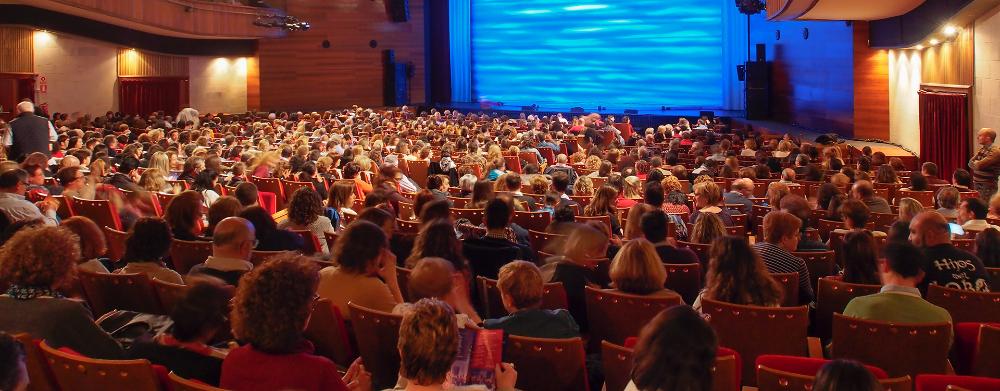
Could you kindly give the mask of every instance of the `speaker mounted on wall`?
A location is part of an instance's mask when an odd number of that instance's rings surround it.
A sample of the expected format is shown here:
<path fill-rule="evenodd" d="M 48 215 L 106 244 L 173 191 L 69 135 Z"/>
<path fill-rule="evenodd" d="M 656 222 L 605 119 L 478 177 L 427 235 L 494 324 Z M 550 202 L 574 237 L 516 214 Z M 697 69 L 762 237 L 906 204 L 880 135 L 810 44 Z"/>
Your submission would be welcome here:
<path fill-rule="evenodd" d="M 386 11 L 391 21 L 396 23 L 407 22 L 409 19 L 409 7 L 408 0 L 384 0 Z"/>

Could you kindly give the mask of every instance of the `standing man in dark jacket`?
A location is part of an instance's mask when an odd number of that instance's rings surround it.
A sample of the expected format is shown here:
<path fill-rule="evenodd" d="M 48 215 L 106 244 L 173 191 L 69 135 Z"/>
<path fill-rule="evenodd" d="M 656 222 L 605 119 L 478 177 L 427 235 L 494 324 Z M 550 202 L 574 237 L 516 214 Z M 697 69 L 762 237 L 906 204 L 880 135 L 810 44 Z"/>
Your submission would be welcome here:
<path fill-rule="evenodd" d="M 35 152 L 41 152 L 51 157 L 51 142 L 55 141 L 57 137 L 54 129 L 46 118 L 34 115 L 35 107 L 31 101 L 25 101 L 17 104 L 18 117 L 9 123 L 10 129 L 9 134 L 5 137 L 4 144 L 8 149 L 8 159 L 20 162 L 28 155 Z"/>

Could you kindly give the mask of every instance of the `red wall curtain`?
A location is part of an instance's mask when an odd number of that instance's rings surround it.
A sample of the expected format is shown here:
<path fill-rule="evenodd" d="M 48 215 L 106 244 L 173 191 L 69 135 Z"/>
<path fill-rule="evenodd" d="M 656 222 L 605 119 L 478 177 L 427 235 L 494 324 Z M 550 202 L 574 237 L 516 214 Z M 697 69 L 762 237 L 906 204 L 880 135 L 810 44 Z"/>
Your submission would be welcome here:
<path fill-rule="evenodd" d="M 174 115 L 180 111 L 181 106 L 187 99 L 181 95 L 187 91 L 182 86 L 186 83 L 186 79 L 163 77 L 119 77 L 119 111 L 128 114 L 137 114 L 145 116 L 157 111 L 163 110 L 170 115 Z"/>
<path fill-rule="evenodd" d="M 920 159 L 924 162 L 935 162 L 939 167 L 939 177 L 943 179 L 949 179 L 954 171 L 959 168 L 964 167 L 969 157 L 970 144 L 968 94 L 946 93 L 919 91 L 920 142 Z"/>

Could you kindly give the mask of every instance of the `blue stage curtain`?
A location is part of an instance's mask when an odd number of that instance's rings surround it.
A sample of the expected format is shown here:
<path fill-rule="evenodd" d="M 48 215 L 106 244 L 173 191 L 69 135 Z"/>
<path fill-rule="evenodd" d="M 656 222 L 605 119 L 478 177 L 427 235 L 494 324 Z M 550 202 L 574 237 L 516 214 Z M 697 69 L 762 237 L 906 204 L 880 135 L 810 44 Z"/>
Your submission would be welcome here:
<path fill-rule="evenodd" d="M 745 95 L 744 82 L 739 81 L 736 72 L 736 67 L 749 60 L 747 56 L 747 20 L 746 15 L 740 13 L 735 5 L 730 2 L 724 2 L 722 6 L 723 10 L 722 17 L 722 40 L 725 44 L 723 46 L 723 73 L 722 77 L 723 99 L 723 108 L 729 110 L 744 110 Z M 759 17 L 755 17 L 753 23 L 766 23 Z"/>
<path fill-rule="evenodd" d="M 471 0 L 449 0 L 449 21 L 451 84 L 451 100 L 457 102 L 472 102 L 472 96 L 471 19 Z"/>

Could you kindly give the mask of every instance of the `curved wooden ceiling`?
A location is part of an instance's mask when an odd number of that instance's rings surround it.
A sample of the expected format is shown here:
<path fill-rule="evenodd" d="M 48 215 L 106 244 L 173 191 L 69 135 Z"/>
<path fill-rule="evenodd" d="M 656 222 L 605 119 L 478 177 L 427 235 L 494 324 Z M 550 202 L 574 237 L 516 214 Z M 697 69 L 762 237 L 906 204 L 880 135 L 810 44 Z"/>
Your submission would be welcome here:
<path fill-rule="evenodd" d="M 776 20 L 875 20 L 893 17 L 908 13 L 925 2 L 925 0 L 768 0 L 769 19 Z"/>

